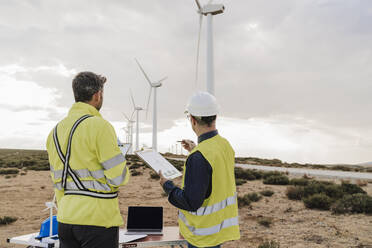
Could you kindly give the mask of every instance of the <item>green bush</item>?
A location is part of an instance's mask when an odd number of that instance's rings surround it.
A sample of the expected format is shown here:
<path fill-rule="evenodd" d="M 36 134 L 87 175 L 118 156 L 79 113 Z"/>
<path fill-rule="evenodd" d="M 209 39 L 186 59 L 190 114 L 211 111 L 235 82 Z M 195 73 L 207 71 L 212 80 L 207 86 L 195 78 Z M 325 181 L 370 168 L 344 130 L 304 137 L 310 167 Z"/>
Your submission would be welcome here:
<path fill-rule="evenodd" d="M 292 179 L 291 179 L 289 183 L 290 185 L 301 186 L 307 186 L 310 182 L 310 180 L 305 178 L 294 178 Z"/>
<path fill-rule="evenodd" d="M 151 179 L 159 180 L 160 178 L 160 176 L 155 172 L 151 171 L 150 174 Z"/>
<path fill-rule="evenodd" d="M 264 190 L 259 193 L 262 195 L 268 197 L 272 196 L 274 193 L 274 191 L 268 190 Z"/>
<path fill-rule="evenodd" d="M 332 212 L 336 214 L 355 213 L 359 213 L 372 214 L 372 197 L 362 193 L 358 193 L 358 194 L 349 195 L 345 195 L 343 198 L 338 200 L 332 207 Z"/>
<path fill-rule="evenodd" d="M 347 182 L 342 182 L 341 186 L 344 193 L 347 194 L 355 194 L 359 193 L 366 194 L 366 193 L 362 188 L 355 184 L 345 183 Z"/>
<path fill-rule="evenodd" d="M 236 184 L 237 186 L 242 185 L 247 182 L 247 180 L 238 178 L 237 180 L 236 178 Z"/>
<path fill-rule="evenodd" d="M 245 206 L 249 206 L 251 204 L 251 200 L 247 197 L 246 196 L 240 197 L 238 195 L 238 207 L 240 208 Z"/>
<path fill-rule="evenodd" d="M 279 243 L 278 243 L 274 241 L 266 241 L 264 242 L 257 247 L 260 248 L 280 248 L 280 247 Z"/>
<path fill-rule="evenodd" d="M 319 193 L 321 194 L 315 194 L 303 199 L 304 203 L 306 207 L 311 209 L 328 210 L 330 209 L 332 203 L 332 199 L 325 194 L 323 193 Z"/>
<path fill-rule="evenodd" d="M 267 177 L 263 182 L 264 184 L 277 185 L 288 185 L 289 183 L 289 178 L 287 176 L 283 175 L 274 175 Z"/>
<path fill-rule="evenodd" d="M 288 198 L 288 199 L 295 200 L 301 200 L 303 198 L 304 194 L 304 187 L 300 186 L 288 186 L 286 190 L 286 194 Z"/>
<path fill-rule="evenodd" d="M 4 175 L 17 174 L 19 173 L 19 170 L 17 169 L 0 169 L 0 175 Z"/>
<path fill-rule="evenodd" d="M 0 217 L 0 225 L 7 225 L 16 221 L 17 219 L 16 217 L 4 216 L 5 217 Z"/>
<path fill-rule="evenodd" d="M 258 201 L 263 197 L 257 194 L 258 193 L 252 192 L 254 193 L 249 193 L 244 196 L 245 197 L 246 197 L 252 202 L 256 202 Z"/>

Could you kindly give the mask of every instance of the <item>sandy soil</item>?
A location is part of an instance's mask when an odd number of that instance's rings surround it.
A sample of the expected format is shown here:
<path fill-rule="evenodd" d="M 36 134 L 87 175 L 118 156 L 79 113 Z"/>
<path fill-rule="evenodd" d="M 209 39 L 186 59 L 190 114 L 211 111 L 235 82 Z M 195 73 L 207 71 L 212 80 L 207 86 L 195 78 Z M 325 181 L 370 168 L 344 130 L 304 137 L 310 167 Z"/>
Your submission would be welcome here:
<path fill-rule="evenodd" d="M 263 240 L 274 240 L 280 243 L 280 247 L 330 247 L 335 248 L 340 247 L 372 247 L 372 216 L 360 215 L 346 215 L 336 216 L 327 211 L 316 211 L 306 209 L 302 202 L 288 200 L 285 195 L 286 186 L 275 186 L 265 185 L 260 181 L 252 181 L 238 187 L 239 196 L 251 192 L 258 192 L 265 189 L 273 190 L 275 194 L 271 197 L 265 197 L 251 206 L 239 209 L 241 233 L 241 240 L 227 243 L 223 247 L 257 247 Z M 48 211 L 42 211 L 45 207 L 44 202 L 52 200 L 53 194 L 49 172 L 28 171 L 26 175 L 19 175 L 14 178 L 7 179 L 0 175 L 0 216 L 16 216 L 20 219 L 8 226 L 0 226 L 0 248 L 20 247 L 6 243 L 6 238 L 39 231 L 40 223 L 48 217 Z M 158 181 L 149 178 L 150 169 L 144 169 L 142 176 L 131 177 L 129 185 L 122 187 L 120 194 L 120 206 L 122 215 L 126 217 L 128 205 L 164 206 L 164 219 L 165 225 L 177 225 L 177 210 L 167 202 L 166 198 L 162 195 L 162 191 Z M 257 219 L 262 216 L 273 218 L 273 224 L 268 228 L 258 224 Z M 372 196 L 372 186 L 370 183 L 365 189 Z"/>

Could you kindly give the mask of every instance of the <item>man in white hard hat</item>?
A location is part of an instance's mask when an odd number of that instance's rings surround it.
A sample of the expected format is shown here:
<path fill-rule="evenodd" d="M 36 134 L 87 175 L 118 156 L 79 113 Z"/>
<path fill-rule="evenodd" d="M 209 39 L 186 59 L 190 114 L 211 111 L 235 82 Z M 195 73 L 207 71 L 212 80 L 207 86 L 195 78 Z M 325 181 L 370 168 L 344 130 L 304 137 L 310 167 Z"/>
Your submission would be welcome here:
<path fill-rule="evenodd" d="M 189 140 L 182 140 L 183 147 L 190 152 L 185 163 L 182 184 L 181 188 L 175 186 L 172 181 L 165 179 L 161 173 L 161 178 L 160 182 L 165 192 L 169 195 L 168 199 L 170 203 L 179 209 L 179 216 L 178 220 L 181 233 L 188 243 L 188 248 L 199 247 L 221 247 L 222 243 L 232 240 L 238 240 L 240 236 L 238 217 L 237 197 L 234 172 L 235 158 L 235 153 L 228 141 L 220 136 L 216 128 L 216 118 L 219 107 L 214 96 L 206 92 L 198 92 L 191 97 L 186 108 L 186 112 L 191 123 L 193 130 L 198 137 L 198 146 Z"/>

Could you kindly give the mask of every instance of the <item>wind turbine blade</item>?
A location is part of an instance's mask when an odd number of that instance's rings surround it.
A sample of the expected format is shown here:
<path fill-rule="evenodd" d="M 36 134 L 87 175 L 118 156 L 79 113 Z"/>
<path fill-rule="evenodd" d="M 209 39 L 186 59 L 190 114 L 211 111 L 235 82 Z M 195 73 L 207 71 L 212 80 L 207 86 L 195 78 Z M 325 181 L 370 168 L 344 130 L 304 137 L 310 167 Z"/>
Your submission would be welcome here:
<path fill-rule="evenodd" d="M 201 13 L 202 13 L 202 9 L 199 1 L 197 0 L 195 0 L 196 3 L 200 12 Z"/>
<path fill-rule="evenodd" d="M 146 120 L 148 116 L 148 114 L 149 106 L 151 97 L 152 89 L 152 87 L 150 87 L 149 95 L 146 108 Z"/>
<path fill-rule="evenodd" d="M 132 103 L 135 110 L 136 107 L 135 102 L 133 96 L 131 89 L 130 88 L 130 92 Z"/>
<path fill-rule="evenodd" d="M 135 115 L 135 111 L 134 109 L 131 115 L 130 121 L 133 121 L 134 113 Z"/>
<path fill-rule="evenodd" d="M 130 121 L 130 120 L 127 115 L 123 112 L 122 113 L 127 120 Z"/>
<path fill-rule="evenodd" d="M 135 60 L 138 65 L 140 69 L 144 75 L 146 79 L 150 85 L 151 88 L 152 86 L 151 82 L 149 78 L 140 64 L 136 58 Z"/>
<path fill-rule="evenodd" d="M 195 86 L 197 86 L 198 78 L 198 72 L 199 62 L 200 46 L 201 33 L 202 29 L 202 24 L 203 16 L 204 15 L 200 14 L 199 23 L 199 30 L 197 46 L 196 64 L 195 79 Z"/>
<path fill-rule="evenodd" d="M 168 78 L 167 76 L 163 78 L 156 83 L 160 83 Z"/>

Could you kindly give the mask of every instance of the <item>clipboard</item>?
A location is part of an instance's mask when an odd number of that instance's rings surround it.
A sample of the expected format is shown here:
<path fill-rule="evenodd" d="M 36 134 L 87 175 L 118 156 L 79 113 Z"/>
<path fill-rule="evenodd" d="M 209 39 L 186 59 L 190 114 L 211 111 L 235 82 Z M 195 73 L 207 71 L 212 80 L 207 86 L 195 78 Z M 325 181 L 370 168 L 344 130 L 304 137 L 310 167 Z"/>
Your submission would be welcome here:
<path fill-rule="evenodd" d="M 155 151 L 151 150 L 144 150 L 142 151 L 135 151 L 135 154 L 159 174 L 160 169 L 161 170 L 164 177 L 169 180 L 182 176 L 182 173 L 180 172 L 168 161 L 159 153 Z"/>

